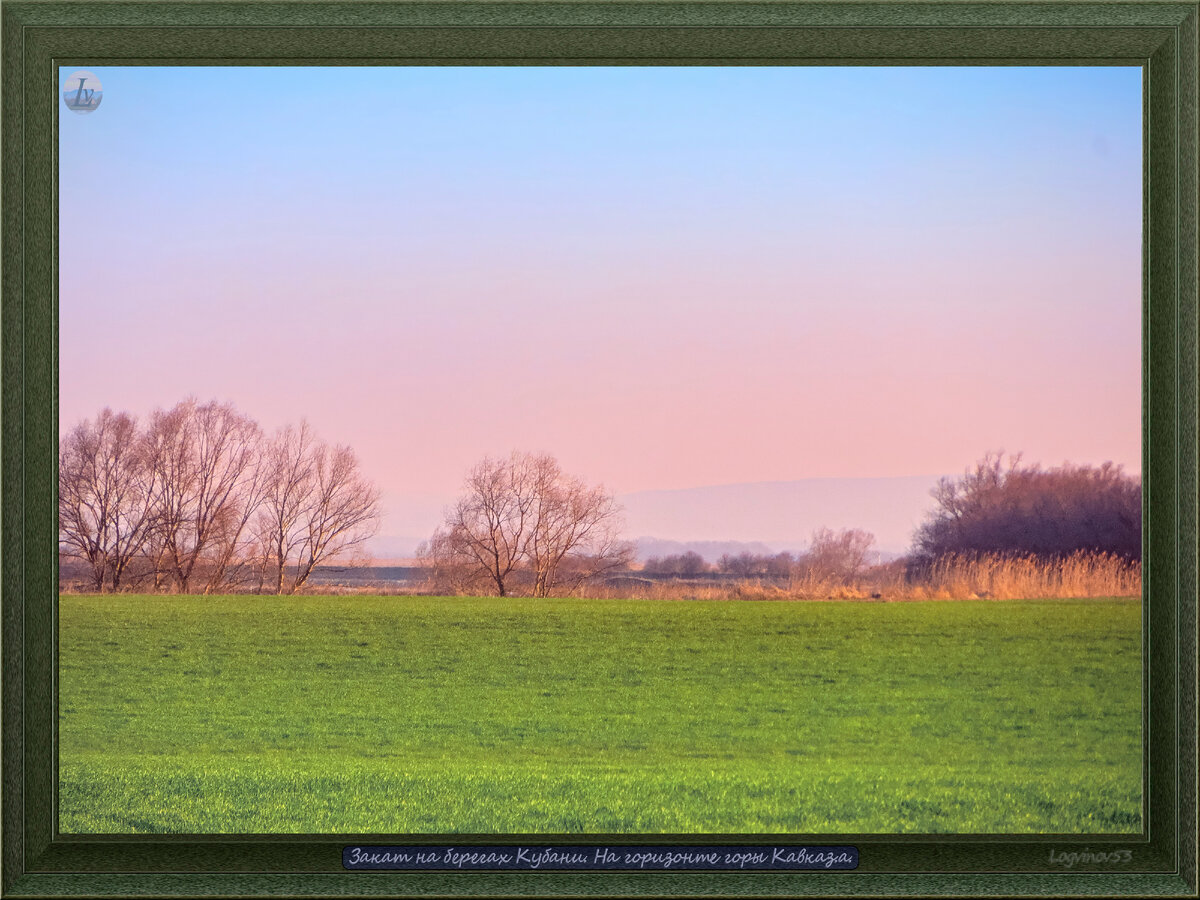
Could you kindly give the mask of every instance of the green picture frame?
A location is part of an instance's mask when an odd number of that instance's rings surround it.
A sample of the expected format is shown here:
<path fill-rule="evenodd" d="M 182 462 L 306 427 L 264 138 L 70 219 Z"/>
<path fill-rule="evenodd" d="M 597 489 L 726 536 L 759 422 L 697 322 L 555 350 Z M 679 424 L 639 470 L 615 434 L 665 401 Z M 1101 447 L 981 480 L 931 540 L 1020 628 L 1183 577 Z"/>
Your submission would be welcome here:
<path fill-rule="evenodd" d="M 1196 893 L 1197 384 L 1197 4 L 1177 2 L 722 2 L 516 2 L 179 2 L 15 2 L 2 5 L 2 314 L 0 431 L 3 606 L 3 893 L 8 896 L 199 896 L 275 894 L 302 896 L 526 896 L 605 895 L 681 896 L 918 895 L 1188 896 Z M 57 833 L 56 662 L 57 553 L 55 511 L 57 440 L 57 68 L 115 65 L 368 65 L 417 63 L 428 65 L 763 65 L 1130 65 L 1144 71 L 1144 263 L 1143 362 L 1145 832 L 1139 837 L 821 835 L 814 843 L 859 845 L 863 861 L 853 873 L 795 872 L 724 873 L 640 872 L 406 873 L 341 871 L 341 848 L 352 843 L 435 843 L 438 836 L 64 836 Z M 1050 862 L 1052 853 L 1084 849 L 1129 851 L 1129 862 L 1064 866 Z M 714 836 L 623 836 L 612 843 L 715 843 Z M 556 837 L 555 842 L 605 843 L 604 837 Z M 726 836 L 726 842 L 765 843 L 760 836 Z M 509 835 L 453 842 L 513 842 Z"/>

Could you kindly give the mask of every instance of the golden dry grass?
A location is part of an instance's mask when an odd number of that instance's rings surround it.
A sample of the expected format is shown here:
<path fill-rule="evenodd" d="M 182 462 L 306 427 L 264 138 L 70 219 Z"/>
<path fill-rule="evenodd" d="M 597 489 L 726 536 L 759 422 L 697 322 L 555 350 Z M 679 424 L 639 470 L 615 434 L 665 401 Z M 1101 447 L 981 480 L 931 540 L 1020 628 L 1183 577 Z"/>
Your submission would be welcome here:
<path fill-rule="evenodd" d="M 994 599 L 1041 598 L 1083 598 L 1139 595 L 1141 591 L 1141 568 L 1139 563 L 1126 561 L 1109 554 L 1076 553 L 1062 560 L 1049 563 L 1030 557 L 983 556 L 976 558 L 953 556 L 941 558 L 934 566 L 929 585 L 935 596 L 941 594 L 954 598 L 975 597 Z"/>
<path fill-rule="evenodd" d="M 979 555 L 974 557 L 951 555 L 938 560 L 925 580 L 907 581 L 902 569 L 894 565 L 871 570 L 848 584 L 813 578 L 794 579 L 788 582 L 763 579 L 717 582 L 702 579 L 661 581 L 646 579 L 623 579 L 618 585 L 585 587 L 581 596 L 600 598 L 631 597 L 641 599 L 716 600 L 744 599 L 749 600 L 919 600 L 1132 597 L 1141 594 L 1141 565 L 1109 554 L 1077 553 L 1062 560 L 1049 561 L 1030 556 Z"/>

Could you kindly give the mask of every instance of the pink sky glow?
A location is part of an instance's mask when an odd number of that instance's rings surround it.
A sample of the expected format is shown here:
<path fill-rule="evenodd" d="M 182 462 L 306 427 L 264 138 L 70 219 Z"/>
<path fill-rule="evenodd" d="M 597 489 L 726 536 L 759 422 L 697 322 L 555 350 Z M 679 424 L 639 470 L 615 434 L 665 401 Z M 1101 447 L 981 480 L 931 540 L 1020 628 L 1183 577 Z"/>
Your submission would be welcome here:
<path fill-rule="evenodd" d="M 386 534 L 427 534 L 475 460 L 517 448 L 555 453 L 565 468 L 622 494 L 733 483 L 956 473 L 988 450 L 1024 451 L 1030 462 L 1117 462 L 1140 471 L 1140 87 L 1136 69 L 1094 86 L 1075 69 L 983 70 L 962 97 L 942 81 L 952 70 L 921 70 L 884 78 L 834 73 L 838 104 L 808 100 L 804 120 L 783 124 L 788 70 L 741 70 L 722 77 L 642 69 L 647 91 L 677 106 L 733 80 L 763 104 L 762 118 L 717 102 L 730 133 L 681 118 L 661 123 L 638 97 L 637 73 L 578 70 L 563 76 L 600 97 L 586 112 L 551 103 L 553 70 L 520 71 L 508 86 L 519 122 L 487 146 L 438 149 L 438 128 L 498 112 L 458 109 L 469 86 L 414 68 L 400 74 L 425 86 L 412 109 L 389 115 L 355 93 L 345 106 L 254 104 L 281 75 L 254 69 L 223 72 L 215 100 L 189 112 L 164 101 L 178 82 L 205 86 L 206 70 L 102 69 L 105 103 L 88 117 L 63 112 L 61 162 L 60 419 L 63 429 L 109 405 L 143 415 L 191 395 L 232 401 L 270 430 L 305 416 L 327 440 L 352 444 L 387 496 Z M 987 115 L 978 112 L 980 91 L 995 93 Z M 807 71 L 809 96 L 824 83 Z M 329 91 L 348 91 L 348 72 Z"/>

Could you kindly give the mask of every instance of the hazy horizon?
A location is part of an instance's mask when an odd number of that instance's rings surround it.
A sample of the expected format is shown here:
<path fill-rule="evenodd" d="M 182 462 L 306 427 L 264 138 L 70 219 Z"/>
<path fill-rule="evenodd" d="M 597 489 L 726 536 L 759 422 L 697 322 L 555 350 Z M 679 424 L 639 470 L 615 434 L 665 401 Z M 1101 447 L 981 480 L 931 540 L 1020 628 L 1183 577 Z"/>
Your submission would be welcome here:
<path fill-rule="evenodd" d="M 700 543 L 759 544 L 774 552 L 799 549 L 808 546 L 812 532 L 819 528 L 863 528 L 876 536 L 876 549 L 886 553 L 901 553 L 907 549 L 914 529 L 933 502 L 928 493 L 940 475 L 895 478 L 827 479 L 806 479 L 790 482 L 698 486 L 691 488 L 618 494 L 615 499 L 623 506 L 624 533 L 631 541 L 650 539 L 688 544 Z M 440 522 L 442 509 L 434 498 L 426 509 L 401 508 L 388 518 L 395 524 L 413 523 L 379 535 L 372 545 L 374 556 L 386 559 L 411 558 L 416 548 Z"/>
<path fill-rule="evenodd" d="M 787 515 L 764 492 L 751 511 L 715 488 L 828 479 L 909 479 L 959 473 L 986 452 L 1001 449 L 1044 464 L 1113 462 L 1141 471 L 1141 76 L 1139 68 L 508 67 L 90 67 L 104 85 L 104 103 L 86 116 L 60 106 L 59 431 L 110 406 L 143 416 L 188 397 L 231 401 L 270 431 L 305 417 L 327 441 L 352 445 L 385 498 L 381 535 L 429 534 L 474 462 L 516 449 L 555 454 L 565 470 L 631 499 L 628 535 L 713 540 L 783 540 Z M 878 497 L 881 547 L 918 513 L 915 485 Z M 668 491 L 712 500 L 670 510 Z M 805 538 L 816 504 L 796 513 L 797 540 Z M 751 535 L 755 509 L 765 535 Z"/>

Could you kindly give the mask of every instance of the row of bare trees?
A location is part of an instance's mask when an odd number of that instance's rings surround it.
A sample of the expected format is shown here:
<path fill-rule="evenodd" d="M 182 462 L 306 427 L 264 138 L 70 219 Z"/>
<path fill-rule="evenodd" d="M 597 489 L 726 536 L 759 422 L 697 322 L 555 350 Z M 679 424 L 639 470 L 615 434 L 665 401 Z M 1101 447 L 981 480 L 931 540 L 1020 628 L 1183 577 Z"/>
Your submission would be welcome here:
<path fill-rule="evenodd" d="M 82 421 L 61 438 L 59 460 L 59 525 L 61 553 L 83 565 L 91 588 L 100 591 L 129 588 L 208 593 L 237 588 L 282 594 L 299 591 L 317 566 L 355 549 L 373 534 L 379 519 L 379 490 L 362 474 L 352 448 L 325 444 L 304 421 L 267 437 L 257 423 L 230 404 L 187 399 L 168 410 L 156 410 L 143 425 L 132 414 L 104 409 L 93 419 Z"/>
<path fill-rule="evenodd" d="M 419 550 L 420 563 L 429 570 L 431 585 L 437 592 L 510 594 L 520 592 L 543 598 L 557 592 L 572 591 L 584 582 L 627 567 L 633 559 L 633 545 L 620 540 L 621 511 L 611 494 L 563 471 L 557 461 L 550 455 L 515 452 L 505 459 L 485 458 L 468 473 L 461 498 L 448 510 L 445 522 Z"/>

